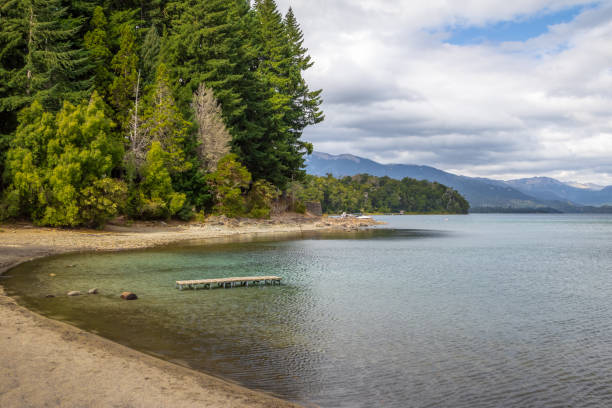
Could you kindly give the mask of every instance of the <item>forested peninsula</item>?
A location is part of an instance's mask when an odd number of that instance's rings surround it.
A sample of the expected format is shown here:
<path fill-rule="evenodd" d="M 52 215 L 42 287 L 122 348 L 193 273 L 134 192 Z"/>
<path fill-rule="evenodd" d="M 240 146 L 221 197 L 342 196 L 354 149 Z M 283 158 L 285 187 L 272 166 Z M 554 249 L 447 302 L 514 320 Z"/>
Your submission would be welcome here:
<path fill-rule="evenodd" d="M 305 176 L 304 155 L 312 153 L 312 145 L 301 138 L 305 128 L 323 121 L 321 90 L 311 90 L 302 74 L 314 64 L 303 44 L 303 34 L 291 8 L 283 15 L 272 0 L 188 0 L 182 1 L 0 0 L 0 220 L 25 219 L 44 226 L 101 226 L 119 215 L 132 219 L 197 219 L 213 213 L 236 217 L 269 218 L 272 204 L 282 199 L 295 211 L 304 211 L 304 201 L 320 200 L 325 212 L 364 211 L 467 212 L 467 203 L 455 191 L 434 183 L 363 176 L 343 180 Z"/>
<path fill-rule="evenodd" d="M 335 178 L 329 173 L 326 177 L 306 176 L 302 183 L 294 185 L 292 192 L 302 202 L 317 201 L 321 203 L 323 212 L 335 214 L 346 212 L 356 213 L 360 212 L 375 213 L 397 213 L 401 212 L 412 213 L 463 214 L 468 214 L 469 206 L 467 200 L 456 191 L 439 183 L 407 178 L 399 180 L 388 177 L 378 177 L 365 174 L 344 177 L 340 179 Z"/>

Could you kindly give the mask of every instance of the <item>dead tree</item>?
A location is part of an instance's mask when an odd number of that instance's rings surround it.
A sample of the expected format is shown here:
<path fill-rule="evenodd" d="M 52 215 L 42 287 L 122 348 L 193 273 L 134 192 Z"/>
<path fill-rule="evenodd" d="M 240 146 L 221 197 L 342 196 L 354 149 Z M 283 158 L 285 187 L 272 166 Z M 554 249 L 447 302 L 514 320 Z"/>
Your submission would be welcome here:
<path fill-rule="evenodd" d="M 204 168 L 209 171 L 215 171 L 219 160 L 230 152 L 231 136 L 223 121 L 221 107 L 214 96 L 212 89 L 208 88 L 202 83 L 194 94 L 192 102 L 192 106 L 198 126 L 198 137 L 200 144 L 198 148 L 198 153 Z"/>

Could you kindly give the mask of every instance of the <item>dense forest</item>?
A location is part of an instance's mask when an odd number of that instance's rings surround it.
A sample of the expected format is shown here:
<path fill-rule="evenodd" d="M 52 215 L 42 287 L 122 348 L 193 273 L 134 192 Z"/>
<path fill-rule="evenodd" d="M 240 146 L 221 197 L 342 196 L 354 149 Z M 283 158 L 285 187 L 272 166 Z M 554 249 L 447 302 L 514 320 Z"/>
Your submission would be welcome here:
<path fill-rule="evenodd" d="M 303 45 L 303 34 L 291 8 L 283 16 L 273 0 L 149 0 L 0 0 L 0 219 L 28 219 L 41 226 L 99 226 L 121 214 L 133 219 L 164 219 L 175 217 L 186 220 L 212 213 L 234 216 L 269 217 L 272 202 L 289 191 L 299 192 L 303 199 L 321 198 L 327 211 L 354 210 L 465 211 L 459 196 L 439 185 L 415 184 L 406 180 L 397 185 L 386 179 L 353 182 L 305 177 L 304 156 L 312 152 L 312 146 L 301 138 L 305 128 L 323 121 L 321 90 L 311 90 L 302 74 L 314 64 Z"/>
<path fill-rule="evenodd" d="M 326 177 L 306 176 L 303 182 L 294 184 L 291 191 L 300 202 L 317 201 L 321 202 L 323 212 L 327 213 L 358 212 L 397 212 L 404 211 L 408 213 L 453 213 L 466 214 L 469 209 L 469 204 L 457 191 L 435 182 L 421 181 L 409 178 L 399 180 L 388 177 L 378 177 L 364 174 L 336 179 L 330 175 Z"/>
<path fill-rule="evenodd" d="M 291 9 L 283 17 L 273 0 L 211 0 L 153 1 L 79 0 L 0 0 L 0 153 L 2 193 L 0 208 L 3 218 L 29 218 L 39 224 L 55 226 L 99 225 L 119 213 L 135 218 L 192 217 L 194 212 L 207 211 L 265 216 L 266 202 L 274 198 L 290 181 L 303 179 L 304 154 L 313 149 L 300 138 L 305 127 L 322 121 L 320 89 L 312 92 L 301 74 L 313 64 L 303 45 L 303 35 Z"/>

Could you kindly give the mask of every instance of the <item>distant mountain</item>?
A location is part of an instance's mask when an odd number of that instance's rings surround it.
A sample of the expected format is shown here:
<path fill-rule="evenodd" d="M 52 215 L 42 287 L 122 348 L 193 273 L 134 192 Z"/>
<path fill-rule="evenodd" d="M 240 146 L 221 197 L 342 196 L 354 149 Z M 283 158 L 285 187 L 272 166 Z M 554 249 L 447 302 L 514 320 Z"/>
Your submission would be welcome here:
<path fill-rule="evenodd" d="M 594 190 L 598 191 L 603 189 L 607 186 L 604 186 L 592 183 L 588 183 L 570 182 L 566 182 L 564 183 L 570 186 L 582 189 Z"/>
<path fill-rule="evenodd" d="M 508 182 L 483 178 L 476 178 L 457 175 L 428 166 L 397 164 L 384 165 L 371 160 L 348 154 L 335 155 L 319 152 L 315 152 L 306 158 L 306 169 L 309 174 L 324 176 L 329 173 L 337 177 L 350 176 L 363 173 L 379 176 L 387 176 L 397 179 L 408 177 L 420 180 L 435 181 L 453 188 L 467 199 L 474 210 L 483 209 L 489 211 L 493 209 L 509 210 L 514 209 L 523 211 L 530 209 L 541 211 L 553 210 L 565 212 L 584 212 L 584 205 L 598 205 L 612 203 L 612 187 L 606 187 L 599 191 L 573 187 L 553 179 L 542 178 L 515 180 Z"/>
<path fill-rule="evenodd" d="M 535 177 L 526 179 L 510 180 L 505 183 L 520 191 L 535 198 L 542 200 L 561 201 L 569 201 L 576 204 L 598 206 L 612 204 L 612 186 L 602 188 L 597 190 L 586 188 L 578 188 L 551 178 L 543 177 Z"/>
<path fill-rule="evenodd" d="M 323 176 L 330 173 L 337 177 L 350 176 L 357 174 L 365 173 L 377 176 L 387 176 L 397 179 L 408 177 L 420 180 L 435 181 L 453 188 L 462 194 L 470 203 L 471 207 L 541 207 L 547 205 L 509 186 L 501 184 L 493 180 L 473 178 L 452 174 L 429 166 L 394 164 L 384 165 L 371 160 L 347 154 L 341 155 L 333 155 L 319 152 L 315 152 L 306 159 L 307 170 L 308 174 Z"/>

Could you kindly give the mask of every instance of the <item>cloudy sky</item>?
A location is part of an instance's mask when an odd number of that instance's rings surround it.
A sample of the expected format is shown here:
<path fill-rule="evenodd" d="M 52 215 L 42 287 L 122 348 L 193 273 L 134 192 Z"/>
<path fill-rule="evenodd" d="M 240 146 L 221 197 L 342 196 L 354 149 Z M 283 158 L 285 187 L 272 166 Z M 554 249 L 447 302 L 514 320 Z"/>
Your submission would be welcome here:
<path fill-rule="evenodd" d="M 306 75 L 312 88 L 324 88 L 326 122 L 306 130 L 304 138 L 314 143 L 316 150 L 335 154 L 350 153 L 386 163 L 424 164 L 466 175 L 506 179 L 539 175 L 572 181 L 612 184 L 612 1 L 557 0 L 277 0 L 282 11 L 292 6 L 305 33 L 307 46 L 316 64 Z"/>

